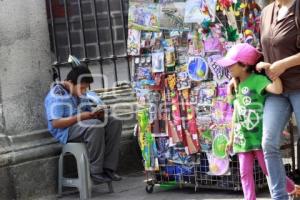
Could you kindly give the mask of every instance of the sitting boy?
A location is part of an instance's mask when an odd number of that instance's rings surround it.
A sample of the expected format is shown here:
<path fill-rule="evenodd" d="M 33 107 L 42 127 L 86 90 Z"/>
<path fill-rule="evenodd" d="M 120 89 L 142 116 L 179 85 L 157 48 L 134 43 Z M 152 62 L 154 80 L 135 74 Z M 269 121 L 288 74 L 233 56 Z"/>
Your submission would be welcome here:
<path fill-rule="evenodd" d="M 88 68 L 84 66 L 76 66 L 69 72 L 65 81 L 53 85 L 45 99 L 45 106 L 49 132 L 61 143 L 65 144 L 69 142 L 81 142 L 86 144 L 90 165 L 91 178 L 96 183 L 110 182 L 111 180 L 118 181 L 122 178 L 115 173 L 118 163 L 120 142 L 122 127 L 122 122 L 112 117 L 105 115 L 103 110 L 95 112 L 93 112 L 90 103 L 86 96 L 86 92 L 93 80 L 92 74 Z"/>

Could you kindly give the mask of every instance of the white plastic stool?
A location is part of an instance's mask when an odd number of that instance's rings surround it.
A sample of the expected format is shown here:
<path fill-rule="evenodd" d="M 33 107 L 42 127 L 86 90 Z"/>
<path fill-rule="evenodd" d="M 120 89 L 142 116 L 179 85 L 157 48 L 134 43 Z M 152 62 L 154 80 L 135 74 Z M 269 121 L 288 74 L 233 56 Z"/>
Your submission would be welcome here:
<path fill-rule="evenodd" d="M 89 161 L 85 144 L 83 143 L 68 143 L 63 146 L 62 152 L 59 159 L 59 163 L 58 186 L 58 194 L 62 196 L 62 188 L 65 187 L 77 187 L 80 193 L 80 199 L 87 199 L 91 198 L 92 186 L 92 182 L 90 176 Z M 65 178 L 63 175 L 63 160 L 64 156 L 69 153 L 73 155 L 75 157 L 77 165 L 78 177 L 79 178 Z M 108 183 L 109 192 L 112 193 L 113 191 L 112 182 L 108 182 L 107 185 Z"/>

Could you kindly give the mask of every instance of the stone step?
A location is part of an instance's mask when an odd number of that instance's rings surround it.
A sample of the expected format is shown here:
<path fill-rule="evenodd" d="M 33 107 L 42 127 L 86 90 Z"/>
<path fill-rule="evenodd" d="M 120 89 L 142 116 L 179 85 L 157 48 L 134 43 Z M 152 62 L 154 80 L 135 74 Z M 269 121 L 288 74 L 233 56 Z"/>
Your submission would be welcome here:
<path fill-rule="evenodd" d="M 119 104 L 122 103 L 131 103 L 136 102 L 136 98 L 134 97 L 130 97 L 131 96 L 127 97 L 124 97 L 116 99 L 112 99 L 106 100 L 108 99 L 103 99 L 103 102 L 108 105 L 111 105 L 119 103 Z"/>
<path fill-rule="evenodd" d="M 116 91 L 120 91 L 128 89 L 131 89 L 131 86 L 129 85 L 123 85 L 123 86 L 108 88 L 95 89 L 93 90 L 97 93 L 104 93 Z"/>
<path fill-rule="evenodd" d="M 111 106 L 111 115 L 123 121 L 122 134 L 122 138 L 126 140 L 127 139 L 132 139 L 133 135 L 134 128 L 137 122 L 136 117 L 136 113 L 138 106 L 136 99 L 135 94 L 130 86 L 122 86 L 120 87 L 112 88 L 108 89 L 104 89 L 94 90 L 99 96 L 103 101 L 106 104 Z"/>
<path fill-rule="evenodd" d="M 131 95 L 135 95 L 135 93 L 130 87 L 129 89 L 119 90 L 112 91 L 108 92 L 96 92 L 99 96 L 103 98 L 113 96 Z"/>

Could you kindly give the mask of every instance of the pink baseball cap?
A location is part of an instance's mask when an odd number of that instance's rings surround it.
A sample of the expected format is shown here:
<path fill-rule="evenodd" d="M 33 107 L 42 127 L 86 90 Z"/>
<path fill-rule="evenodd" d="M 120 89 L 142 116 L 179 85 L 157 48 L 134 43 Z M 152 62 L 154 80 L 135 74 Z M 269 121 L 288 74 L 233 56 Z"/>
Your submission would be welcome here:
<path fill-rule="evenodd" d="M 217 61 L 217 64 L 223 67 L 228 67 L 239 62 L 240 62 L 246 65 L 255 65 L 259 60 L 262 55 L 258 52 L 256 48 L 255 48 L 251 45 L 247 43 L 241 43 L 235 45 L 229 49 L 225 57 Z"/>

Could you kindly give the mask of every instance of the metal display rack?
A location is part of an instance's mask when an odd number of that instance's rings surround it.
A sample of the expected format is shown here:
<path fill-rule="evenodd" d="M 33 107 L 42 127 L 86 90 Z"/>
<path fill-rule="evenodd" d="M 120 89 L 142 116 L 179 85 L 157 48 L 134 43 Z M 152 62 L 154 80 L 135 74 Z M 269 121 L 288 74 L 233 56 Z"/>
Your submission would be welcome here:
<path fill-rule="evenodd" d="M 178 168 L 179 164 L 173 165 L 175 164 L 159 165 L 159 171 L 146 171 L 146 193 L 152 193 L 155 186 L 174 185 L 180 188 L 185 187 L 194 187 L 196 193 L 198 188 L 216 189 L 236 191 L 242 191 L 241 178 L 240 180 L 239 164 L 238 160 L 236 156 L 231 157 L 230 170 L 227 175 L 220 176 L 212 175 L 207 174 L 209 166 L 208 165 L 208 160 L 204 152 L 199 154 L 195 155 L 199 161 L 199 162 L 188 165 L 181 165 L 181 168 Z M 267 180 L 257 162 L 256 160 L 254 168 L 254 178 L 257 191 L 267 187 Z M 192 172 L 187 175 L 187 171 Z"/>

